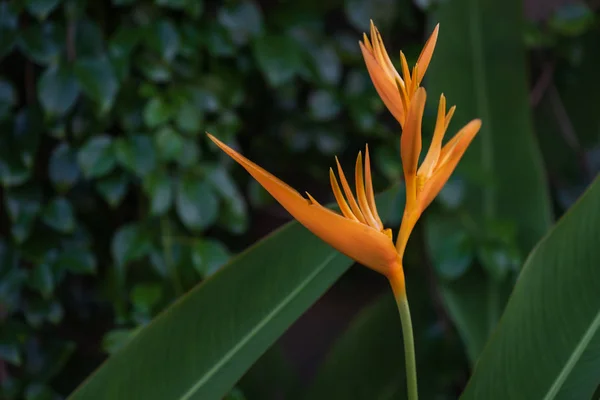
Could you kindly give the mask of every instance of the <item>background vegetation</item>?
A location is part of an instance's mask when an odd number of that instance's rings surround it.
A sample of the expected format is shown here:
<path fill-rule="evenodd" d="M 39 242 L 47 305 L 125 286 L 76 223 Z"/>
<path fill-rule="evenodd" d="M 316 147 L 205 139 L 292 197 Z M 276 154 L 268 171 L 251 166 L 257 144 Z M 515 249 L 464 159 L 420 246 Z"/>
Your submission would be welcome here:
<path fill-rule="evenodd" d="M 372 18 L 379 26 L 391 55 L 402 49 L 412 65 L 434 23 L 441 21 L 440 41 L 425 85 L 432 101 L 442 90 L 458 108 L 451 132 L 469 118 L 482 117 L 485 130 L 467 153 L 466 160 L 418 227 L 407 254 L 408 292 L 415 310 L 420 370 L 432 371 L 422 398 L 452 398 L 461 392 L 490 332 L 495 328 L 524 259 L 557 218 L 571 206 L 600 170 L 600 79 L 600 26 L 596 2 L 510 1 L 498 6 L 489 1 L 330 0 L 309 2 L 158 0 L 152 1 L 0 0 L 0 399 L 44 400 L 67 397 L 108 355 L 114 353 L 168 305 L 221 268 L 234 255 L 290 219 L 239 167 L 229 162 L 207 142 L 202 132 L 210 131 L 298 189 L 308 191 L 323 202 L 332 199 L 326 173 L 336 154 L 347 166 L 367 141 L 372 149 L 378 190 L 400 182 L 399 130 L 372 87 L 357 44 Z M 399 341 L 398 320 L 388 297 L 385 280 L 362 268 L 352 268 L 255 364 L 229 395 L 231 399 L 291 398 L 305 392 L 308 398 L 369 398 L 376 390 L 384 399 L 403 392 L 398 358 L 388 368 L 379 356 L 389 350 L 383 345 Z M 321 285 L 297 312 L 298 316 L 350 266 L 334 260 Z M 387 226 L 398 227 L 403 195 L 388 195 L 392 207 Z M 311 253 L 311 241 L 285 251 Z M 274 341 L 297 317 L 277 327 Z M 431 132 L 433 106 L 426 118 L 425 132 Z M 199 334 L 200 346 L 211 346 L 210 336 Z M 226 291 L 205 301 L 226 302 Z M 297 272 L 314 259 L 298 259 Z M 304 235 L 292 228 L 285 234 Z"/>

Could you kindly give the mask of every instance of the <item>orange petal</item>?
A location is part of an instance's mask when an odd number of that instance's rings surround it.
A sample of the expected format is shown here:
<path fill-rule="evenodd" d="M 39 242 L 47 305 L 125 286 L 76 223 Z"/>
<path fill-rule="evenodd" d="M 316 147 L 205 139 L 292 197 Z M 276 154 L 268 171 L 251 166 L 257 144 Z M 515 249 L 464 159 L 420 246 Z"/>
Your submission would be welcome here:
<path fill-rule="evenodd" d="M 417 84 L 420 84 L 424 76 L 432 57 L 436 44 L 438 36 L 439 30 L 439 22 L 434 29 L 430 37 L 425 44 L 417 62 L 418 67 Z"/>
<path fill-rule="evenodd" d="M 380 33 L 371 20 L 371 33 L 373 42 L 374 56 L 379 64 L 384 70 L 388 78 L 393 81 L 397 78 L 401 78 L 400 77 L 389 57 L 388 53 L 385 47 Z"/>
<path fill-rule="evenodd" d="M 383 227 L 374 217 L 372 213 L 367 199 L 364 182 L 363 167 L 362 154 L 363 153 L 359 152 L 356 162 L 355 171 L 355 182 L 358 201 L 361 209 L 366 220 L 368 225 L 376 229 L 381 231 Z"/>
<path fill-rule="evenodd" d="M 369 51 L 363 43 L 359 41 L 359 43 L 369 74 L 377 92 L 388 109 L 399 123 L 403 124 L 405 116 L 400 95 L 395 81 L 388 79 L 388 76 L 384 69 L 377 61 L 373 53 Z"/>
<path fill-rule="evenodd" d="M 412 91 L 408 89 L 412 87 L 412 85 L 410 72 L 406 58 L 403 52 L 401 50 L 400 52 L 402 75 L 403 79 L 408 92 L 409 97 L 413 96 L 412 95 Z"/>
<path fill-rule="evenodd" d="M 430 177 L 438 161 L 442 146 L 442 142 L 447 124 L 446 113 L 446 100 L 444 95 L 442 94 L 440 98 L 436 123 L 432 140 L 430 147 L 424 160 L 418 170 L 418 175 L 426 178 Z"/>
<path fill-rule="evenodd" d="M 351 189 L 346 179 L 345 175 L 337 157 L 335 158 L 341 183 L 346 197 L 350 203 L 350 206 L 354 215 L 355 215 L 359 222 L 366 223 L 366 221 L 360 208 L 355 199 Z"/>
<path fill-rule="evenodd" d="M 371 174 L 370 161 L 369 150 L 368 145 L 366 145 L 365 160 L 365 179 L 367 200 L 373 216 L 378 223 L 378 226 L 383 227 L 383 224 L 378 214 L 376 206 L 373 187 Z"/>
<path fill-rule="evenodd" d="M 401 137 L 401 156 L 405 179 L 407 198 L 407 208 L 413 207 L 416 199 L 416 175 L 418 162 L 422 144 L 421 141 L 421 128 L 422 120 L 426 98 L 426 92 L 424 88 L 420 87 L 417 91 L 411 103 Z"/>
<path fill-rule="evenodd" d="M 341 191 L 333 170 L 330 167 L 330 181 L 334 195 L 342 213 L 345 217 L 358 222 L 358 220 L 351 210 L 346 201 Z"/>
<path fill-rule="evenodd" d="M 481 126 L 481 120 L 475 119 L 470 122 L 457 133 L 451 141 L 446 144 L 442 150 L 439 163 L 430 179 L 426 181 L 419 196 L 419 205 L 422 212 L 429 205 L 441 190 L 458 164 L 464 153 L 475 136 L 478 132 Z"/>
<path fill-rule="evenodd" d="M 328 209 L 321 206 L 313 199 L 305 199 L 295 190 L 259 166 L 255 164 L 211 135 L 207 134 L 214 143 L 243 167 L 298 221 L 318 237 L 342 253 L 364 265 L 386 275 L 398 270 L 400 264 L 394 245 L 388 236 L 384 233 L 363 224 L 346 218 Z"/>

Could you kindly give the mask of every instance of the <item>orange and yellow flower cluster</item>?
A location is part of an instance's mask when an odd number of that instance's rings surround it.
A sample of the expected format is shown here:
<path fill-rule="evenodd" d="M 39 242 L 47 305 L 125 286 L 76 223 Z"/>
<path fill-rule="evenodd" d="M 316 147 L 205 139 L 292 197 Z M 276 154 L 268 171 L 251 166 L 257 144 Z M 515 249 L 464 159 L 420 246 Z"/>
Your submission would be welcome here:
<path fill-rule="evenodd" d="M 433 31 L 411 72 L 404 54 L 400 53 L 402 76 L 394 67 L 385 48 L 380 33 L 371 22 L 370 40 L 365 34 L 360 46 L 367 68 L 376 90 L 388 109 L 401 126 L 400 150 L 406 186 L 406 204 L 398 237 L 394 246 L 391 229 L 385 228 L 377 212 L 372 182 L 369 151 L 366 146 L 364 161 L 360 152 L 355 167 L 355 197 L 337 159 L 337 170 L 341 187 L 334 172 L 330 168 L 330 180 L 334 195 L 341 210 L 341 215 L 322 206 L 308 193 L 306 198 L 274 176 L 209 134 L 209 138 L 219 147 L 242 166 L 296 219 L 313 233 L 336 249 L 360 263 L 386 276 L 397 294 L 404 295 L 405 288 L 402 260 L 408 239 L 419 217 L 444 186 L 469 145 L 481 127 L 481 120 L 475 119 L 464 126 L 452 139 L 442 146 L 444 136 L 454 112 L 454 106 L 447 110 L 444 94 L 440 96 L 436 123 L 430 147 L 420 167 L 418 163 L 422 147 L 421 128 L 427 92 L 420 85 L 431 60 L 438 37 L 439 25 Z"/>

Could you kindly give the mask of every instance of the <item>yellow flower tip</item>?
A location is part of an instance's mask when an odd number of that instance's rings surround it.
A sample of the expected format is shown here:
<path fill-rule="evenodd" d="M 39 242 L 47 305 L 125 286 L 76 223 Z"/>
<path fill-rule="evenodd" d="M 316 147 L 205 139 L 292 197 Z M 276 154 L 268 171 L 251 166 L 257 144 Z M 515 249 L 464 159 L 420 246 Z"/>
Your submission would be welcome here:
<path fill-rule="evenodd" d="M 387 276 L 393 270 L 397 268 L 398 256 L 390 236 L 384 232 L 356 219 L 338 214 L 320 205 L 311 195 L 307 193 L 308 198 L 304 198 L 298 192 L 282 181 L 225 144 L 207 132 L 208 137 L 222 150 L 243 167 L 296 219 L 314 234 L 337 250 L 360 263 Z M 342 193 L 336 181 L 336 185 L 332 185 L 337 199 Z M 345 179 L 340 174 L 340 178 L 344 184 Z M 334 177 L 332 168 L 329 175 Z M 346 212 L 350 209 L 346 204 Z"/>

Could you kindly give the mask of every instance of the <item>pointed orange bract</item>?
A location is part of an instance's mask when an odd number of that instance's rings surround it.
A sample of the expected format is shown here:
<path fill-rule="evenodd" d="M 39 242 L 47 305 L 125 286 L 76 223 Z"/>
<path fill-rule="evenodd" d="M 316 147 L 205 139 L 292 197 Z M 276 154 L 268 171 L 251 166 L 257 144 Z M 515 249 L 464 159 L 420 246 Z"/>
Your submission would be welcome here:
<path fill-rule="evenodd" d="M 423 78 L 431 60 L 437 40 L 439 29 L 439 23 L 435 28 L 425 45 L 411 74 L 405 55 L 400 52 L 402 77 L 392 63 L 383 43 L 380 33 L 371 20 L 370 39 L 364 33 L 363 41 L 359 43 L 369 74 L 378 93 L 389 110 L 403 127 L 412 100 Z"/>
<path fill-rule="evenodd" d="M 406 205 L 401 226 L 396 245 L 400 257 L 402 257 L 410 234 L 420 216 L 438 194 L 451 175 L 469 145 L 481 127 L 481 121 L 477 119 L 473 120 L 463 127 L 447 144 L 442 147 L 443 138 L 455 110 L 454 105 L 446 114 L 446 100 L 443 93 L 440 97 L 436 124 L 432 141 L 428 152 L 421 166 L 417 169 L 421 148 L 421 120 L 423 115 L 426 98 L 426 92 L 424 88 L 419 88 L 416 92 L 409 110 L 401 138 L 401 155 L 406 185 Z"/>
<path fill-rule="evenodd" d="M 348 187 L 346 196 L 353 207 L 349 207 L 340 189 L 332 169 L 330 173 L 333 190 L 343 215 L 338 214 L 320 205 L 309 194 L 307 199 L 301 196 L 297 191 L 211 135 L 207 134 L 214 143 L 249 172 L 292 216 L 313 233 L 340 252 L 368 267 L 387 276 L 402 274 L 400 261 L 392 240 L 390 230 L 384 230 L 376 210 L 370 178 L 370 165 L 365 166 L 367 181 L 363 177 L 362 157 L 359 153 L 356 169 L 358 204 Z M 340 166 L 340 178 L 345 189 L 348 185 Z M 366 157 L 368 161 L 368 148 Z"/>

